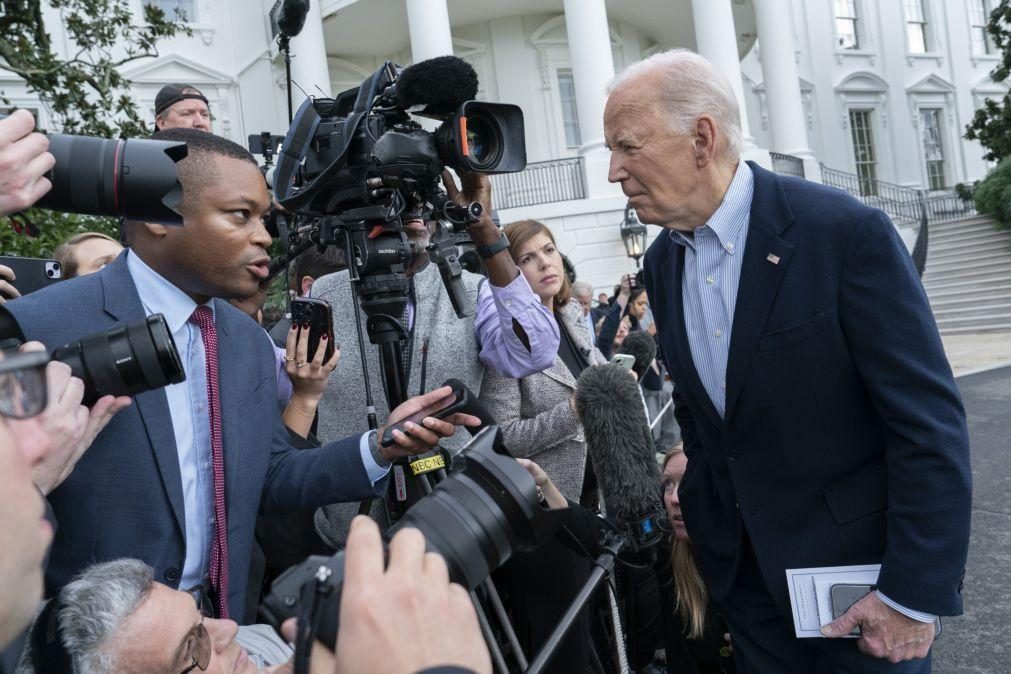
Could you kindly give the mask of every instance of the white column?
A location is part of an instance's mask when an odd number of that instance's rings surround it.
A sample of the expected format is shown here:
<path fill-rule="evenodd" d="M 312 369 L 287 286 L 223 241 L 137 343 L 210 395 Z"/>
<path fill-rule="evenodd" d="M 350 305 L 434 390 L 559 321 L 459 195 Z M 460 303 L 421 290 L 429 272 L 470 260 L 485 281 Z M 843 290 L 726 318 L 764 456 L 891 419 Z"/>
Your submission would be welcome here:
<path fill-rule="evenodd" d="M 412 57 L 414 63 L 440 56 L 453 55 L 453 49 L 447 4 L 446 0 L 406 0 L 407 11 Z"/>
<path fill-rule="evenodd" d="M 308 95 L 316 97 L 331 97 L 331 83 L 324 36 L 321 11 L 319 2 L 310 2 L 309 9 L 302 31 L 290 41 L 292 78 Z M 292 95 L 294 106 L 297 109 L 303 99 L 301 91 L 295 86 Z"/>
<path fill-rule="evenodd" d="M 737 99 L 739 106 L 741 128 L 743 139 L 742 157 L 749 159 L 755 159 L 764 165 L 772 166 L 767 151 L 758 151 L 755 141 L 751 135 L 745 101 L 736 32 L 731 4 L 731 0 L 691 0 L 697 49 L 697 53 L 713 63 L 728 79 Z"/>
<path fill-rule="evenodd" d="M 806 177 L 820 180 L 820 169 L 810 148 L 794 50 L 794 28 L 792 7 L 789 0 L 758 0 L 755 5 L 760 57 L 764 82 L 771 136 L 770 149 L 803 159 Z"/>
<path fill-rule="evenodd" d="M 588 197 L 614 196 L 619 193 L 617 187 L 606 181 L 609 159 L 609 153 L 604 146 L 603 114 L 606 101 L 605 89 L 607 84 L 615 76 L 607 16 L 604 0 L 564 0 L 564 8 L 568 43 L 572 66 L 581 139 L 580 154 L 584 156 Z"/>

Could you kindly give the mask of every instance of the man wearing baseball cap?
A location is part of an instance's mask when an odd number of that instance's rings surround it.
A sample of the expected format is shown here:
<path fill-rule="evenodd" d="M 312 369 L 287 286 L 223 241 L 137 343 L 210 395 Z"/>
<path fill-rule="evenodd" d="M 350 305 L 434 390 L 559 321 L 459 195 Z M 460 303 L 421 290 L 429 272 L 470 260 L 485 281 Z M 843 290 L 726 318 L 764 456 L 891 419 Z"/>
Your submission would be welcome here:
<path fill-rule="evenodd" d="M 208 100 L 198 89 L 192 86 L 183 84 L 168 84 L 159 91 L 155 100 L 155 126 L 157 131 L 173 128 L 194 128 L 208 132 L 212 131 Z"/>

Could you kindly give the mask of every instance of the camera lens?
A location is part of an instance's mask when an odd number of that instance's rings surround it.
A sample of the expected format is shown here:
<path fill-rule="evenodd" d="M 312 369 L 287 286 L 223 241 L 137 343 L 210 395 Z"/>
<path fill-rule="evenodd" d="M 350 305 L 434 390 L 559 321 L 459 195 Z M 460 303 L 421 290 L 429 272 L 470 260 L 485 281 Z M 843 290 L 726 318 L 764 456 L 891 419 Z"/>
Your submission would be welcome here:
<path fill-rule="evenodd" d="M 467 142 L 470 152 L 470 157 L 472 165 L 475 170 L 487 170 L 497 165 L 501 154 L 501 137 L 498 129 L 492 120 L 484 117 L 472 117 L 467 119 Z"/>
<path fill-rule="evenodd" d="M 142 320 L 115 327 L 108 331 L 87 336 L 76 342 L 56 349 L 51 358 L 71 366 L 72 374 L 85 382 L 84 404 L 90 405 L 104 395 L 133 395 L 184 381 L 185 376 L 174 341 L 163 316 L 157 313 Z"/>
<path fill-rule="evenodd" d="M 176 210 L 181 200 L 182 190 L 177 178 L 175 164 L 187 155 L 186 143 L 143 139 L 113 140 L 84 136 L 49 134 L 49 149 L 57 162 L 48 176 L 53 188 L 37 203 L 38 207 L 67 212 L 118 217 L 148 222 L 179 225 L 183 220 Z"/>
<path fill-rule="evenodd" d="M 532 478 L 514 458 L 497 454 L 493 448 L 498 427 L 488 426 L 475 436 L 463 453 L 467 467 L 438 485 L 433 491 L 412 506 L 390 534 L 403 527 L 415 527 L 425 535 L 428 549 L 440 553 L 446 562 L 450 578 L 472 591 L 517 550 L 532 550 L 542 543 L 561 526 L 564 515 L 561 511 L 546 510 L 540 506 Z M 306 584 L 319 577 L 321 567 L 327 567 L 331 590 L 325 601 L 331 606 L 320 609 L 316 638 L 332 649 L 336 641 L 341 587 L 343 582 L 343 551 L 332 557 L 313 556 L 286 571 L 274 582 L 262 609 L 269 622 L 278 625 L 297 611 Z"/>

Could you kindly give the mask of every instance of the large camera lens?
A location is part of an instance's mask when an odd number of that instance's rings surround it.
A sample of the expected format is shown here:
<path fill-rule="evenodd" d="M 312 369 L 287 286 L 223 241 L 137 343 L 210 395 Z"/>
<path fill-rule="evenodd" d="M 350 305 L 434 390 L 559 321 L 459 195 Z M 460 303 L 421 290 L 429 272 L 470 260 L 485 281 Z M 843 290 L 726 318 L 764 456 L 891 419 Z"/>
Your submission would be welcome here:
<path fill-rule="evenodd" d="M 187 155 L 186 143 L 143 139 L 113 140 L 84 136 L 49 134 L 49 149 L 57 162 L 47 177 L 52 181 L 52 189 L 36 204 L 40 207 L 60 211 L 114 217 L 173 225 L 182 225 L 182 217 L 177 211 L 183 193 L 177 177 L 175 164 Z"/>
<path fill-rule="evenodd" d="M 77 342 L 55 349 L 51 358 L 71 366 L 72 374 L 85 382 L 84 404 L 90 405 L 104 395 L 133 395 L 184 381 L 185 375 L 174 341 L 163 316 L 156 313 L 143 320 L 116 327 L 108 331 L 87 336 Z"/>
<path fill-rule="evenodd" d="M 497 454 L 493 449 L 498 427 L 491 425 L 479 432 L 464 451 L 465 469 L 442 482 L 427 496 L 418 501 L 391 531 L 391 535 L 400 527 L 415 527 L 424 534 L 429 549 L 441 554 L 446 561 L 450 578 L 471 590 L 484 581 L 492 571 L 508 560 L 514 551 L 535 549 L 561 526 L 564 515 L 559 511 L 546 510 L 540 506 L 532 478 L 515 459 Z M 269 622 L 278 626 L 286 619 L 297 614 L 307 584 L 324 577 L 330 590 L 318 612 L 319 617 L 316 638 L 332 649 L 336 641 L 341 587 L 343 580 L 343 551 L 331 557 L 314 556 L 289 569 L 276 580 L 261 609 Z"/>
<path fill-rule="evenodd" d="M 436 147 L 443 163 L 451 168 L 486 173 L 503 173 L 521 171 L 526 165 L 524 126 L 522 110 L 517 106 L 509 104 L 467 101 L 437 129 L 434 135 Z"/>

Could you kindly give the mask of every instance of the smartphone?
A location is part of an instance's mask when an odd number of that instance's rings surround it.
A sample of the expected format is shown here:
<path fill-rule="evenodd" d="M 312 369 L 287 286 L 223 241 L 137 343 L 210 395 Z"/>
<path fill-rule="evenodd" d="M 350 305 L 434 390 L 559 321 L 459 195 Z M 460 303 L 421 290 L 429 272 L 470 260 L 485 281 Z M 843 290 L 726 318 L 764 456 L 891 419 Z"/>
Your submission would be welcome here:
<path fill-rule="evenodd" d="M 11 268 L 15 275 L 15 280 L 11 283 L 22 295 L 26 295 L 37 290 L 47 287 L 53 283 L 62 279 L 62 269 L 60 263 L 54 259 L 44 259 L 13 256 L 0 256 L 0 264 Z"/>
<path fill-rule="evenodd" d="M 395 441 L 393 435 L 393 430 L 399 430 L 406 433 L 404 426 L 408 422 L 420 425 L 423 419 L 427 417 L 442 419 L 456 412 L 461 408 L 464 396 L 460 390 L 454 389 L 451 393 L 420 411 L 392 425 L 385 430 L 379 444 L 384 447 L 391 446 Z"/>
<path fill-rule="evenodd" d="M 626 370 L 631 370 L 635 364 L 636 359 L 633 355 L 627 354 L 614 354 L 610 360 L 610 364 L 615 364 Z"/>
<path fill-rule="evenodd" d="M 307 325 L 309 332 L 307 357 L 310 361 L 315 355 L 323 335 L 327 336 L 324 358 L 324 362 L 328 362 L 332 357 L 335 351 L 332 312 L 329 302 L 320 298 L 300 297 L 292 299 L 291 306 L 291 317 L 292 325 L 299 327 L 299 337 L 301 337 L 301 332 Z"/>
<path fill-rule="evenodd" d="M 854 604 L 875 589 L 874 586 L 866 584 L 835 584 L 830 587 L 830 595 L 833 621 L 841 616 Z M 860 630 L 859 625 L 851 632 L 849 636 L 860 636 Z"/>
<path fill-rule="evenodd" d="M 871 592 L 876 590 L 876 586 L 865 584 L 833 584 L 830 589 L 830 595 L 833 620 L 841 616 L 855 603 Z M 941 636 L 942 625 L 939 617 L 934 621 L 935 631 L 935 639 Z M 860 636 L 861 632 L 858 625 L 848 636 L 856 637 Z"/>

